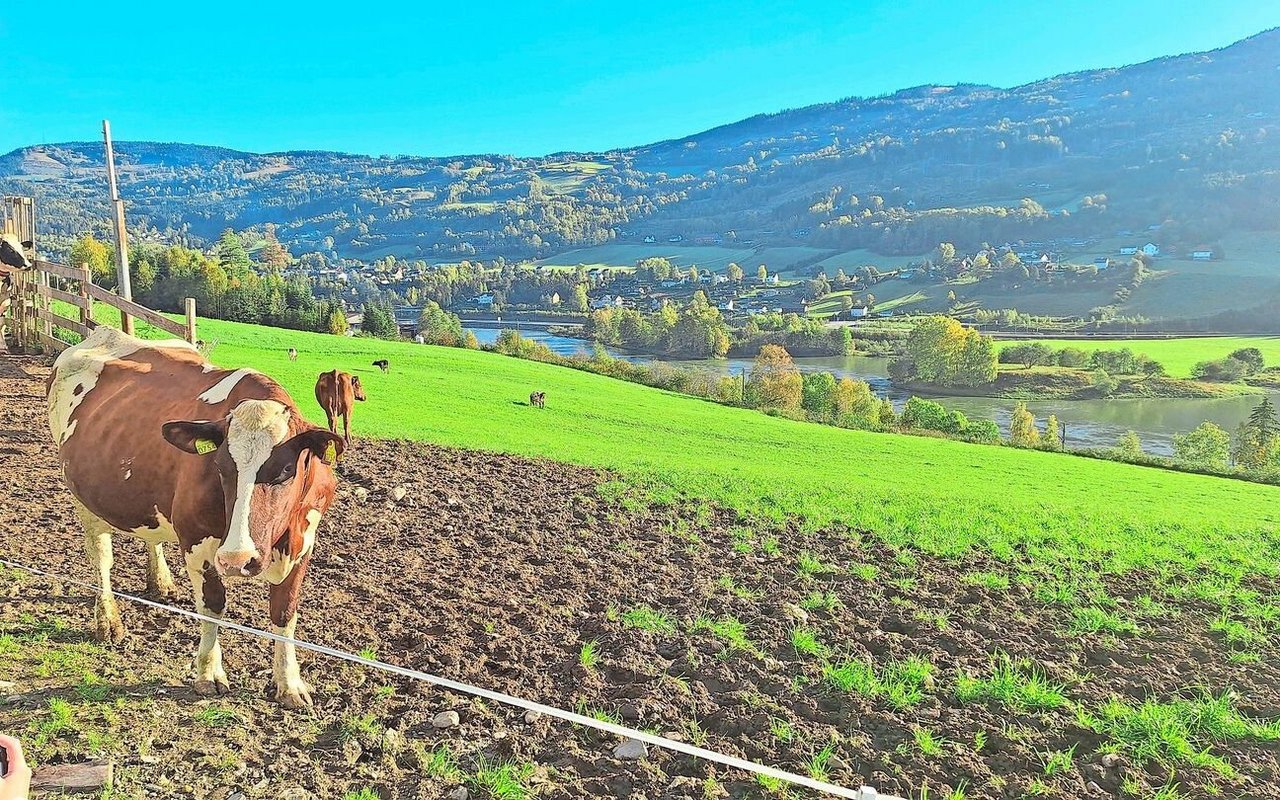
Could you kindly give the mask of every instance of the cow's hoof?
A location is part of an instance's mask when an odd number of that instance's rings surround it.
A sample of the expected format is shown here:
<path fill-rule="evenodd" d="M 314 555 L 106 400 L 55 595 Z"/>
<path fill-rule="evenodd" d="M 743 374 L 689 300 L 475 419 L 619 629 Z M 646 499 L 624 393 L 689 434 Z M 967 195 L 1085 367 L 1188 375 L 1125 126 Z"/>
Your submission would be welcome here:
<path fill-rule="evenodd" d="M 313 703 L 311 696 L 312 687 L 302 681 L 276 685 L 276 699 L 283 706 L 290 709 L 299 709 L 311 707 Z"/>
<path fill-rule="evenodd" d="M 203 696 L 210 696 L 223 695 L 229 693 L 230 689 L 229 683 L 225 677 L 220 676 L 212 679 L 199 679 L 195 681 L 194 688 L 197 693 Z"/>
<path fill-rule="evenodd" d="M 119 643 L 125 638 L 125 632 L 119 612 L 113 605 L 107 606 L 100 604 L 95 607 L 94 622 L 94 638 L 98 641 L 104 643 Z"/>
<path fill-rule="evenodd" d="M 171 602 L 177 600 L 179 596 L 178 590 L 172 582 L 157 584 L 148 584 L 147 591 L 148 598 L 161 602 Z"/>

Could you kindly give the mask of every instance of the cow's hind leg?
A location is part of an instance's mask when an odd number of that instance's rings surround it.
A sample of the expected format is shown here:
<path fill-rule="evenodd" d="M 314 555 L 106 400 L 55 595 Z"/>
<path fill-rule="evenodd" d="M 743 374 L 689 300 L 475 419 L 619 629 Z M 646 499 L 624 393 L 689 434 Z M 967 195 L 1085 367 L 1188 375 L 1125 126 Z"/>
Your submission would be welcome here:
<path fill-rule="evenodd" d="M 226 602 L 225 588 L 213 565 L 219 539 L 209 538 L 195 544 L 190 552 L 186 553 L 186 566 L 192 582 L 196 610 L 200 613 L 215 618 L 220 618 L 225 610 Z M 222 663 L 222 656 L 218 637 L 219 625 L 215 622 L 202 621 L 200 643 L 195 664 L 195 690 L 202 695 L 224 694 L 230 690 L 229 682 Z"/>
<path fill-rule="evenodd" d="M 120 642 L 124 637 L 124 630 L 120 614 L 111 591 L 111 571 L 113 564 L 112 541 L 113 528 L 105 521 L 93 514 L 81 502 L 75 501 L 75 510 L 85 530 L 85 550 L 96 577 L 100 592 L 95 604 L 94 615 L 94 635 L 101 642 Z"/>
<path fill-rule="evenodd" d="M 154 599 L 166 601 L 176 599 L 177 593 L 170 569 L 165 559 L 161 543 L 147 543 L 148 562 L 147 571 L 147 586 L 148 594 Z"/>

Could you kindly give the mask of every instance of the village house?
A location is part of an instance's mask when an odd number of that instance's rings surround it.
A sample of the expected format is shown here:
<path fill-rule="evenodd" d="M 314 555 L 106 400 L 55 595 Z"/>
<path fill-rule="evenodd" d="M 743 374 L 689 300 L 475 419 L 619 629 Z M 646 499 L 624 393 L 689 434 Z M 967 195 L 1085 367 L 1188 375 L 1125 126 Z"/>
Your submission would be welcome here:
<path fill-rule="evenodd" d="M 1100 271 L 1108 268 L 1110 264 L 1110 258 L 1105 257 L 1094 258 L 1093 264 Z"/>
<path fill-rule="evenodd" d="M 1119 248 L 1119 255 L 1126 255 L 1131 256 L 1137 254 L 1138 250 L 1137 246 L 1127 246 Z"/>
<path fill-rule="evenodd" d="M 1150 257 L 1157 257 L 1160 253 L 1160 249 L 1158 245 L 1148 242 L 1141 249 L 1144 254 Z"/>
<path fill-rule="evenodd" d="M 1214 251 L 1210 249 L 1200 249 L 1192 251 L 1191 258 L 1196 261 L 1211 261 L 1214 257 Z"/>

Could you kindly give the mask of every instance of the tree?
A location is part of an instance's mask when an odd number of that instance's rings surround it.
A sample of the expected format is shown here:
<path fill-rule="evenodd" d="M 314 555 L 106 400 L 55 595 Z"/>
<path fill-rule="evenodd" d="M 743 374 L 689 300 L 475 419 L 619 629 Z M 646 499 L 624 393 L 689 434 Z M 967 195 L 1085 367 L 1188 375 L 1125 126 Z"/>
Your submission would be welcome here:
<path fill-rule="evenodd" d="M 744 272 L 738 264 L 734 263 L 730 263 L 727 267 L 726 274 L 728 280 L 735 284 L 740 284 L 744 278 Z"/>
<path fill-rule="evenodd" d="M 1046 427 L 1042 439 L 1043 446 L 1047 449 L 1057 451 L 1062 449 L 1063 445 L 1061 434 L 1060 424 L 1055 414 L 1050 414 L 1046 421 Z"/>
<path fill-rule="evenodd" d="M 1125 460 L 1132 461 L 1140 459 L 1143 455 L 1141 440 L 1135 432 L 1131 430 L 1125 433 L 1118 441 L 1115 449 L 1118 456 Z"/>
<path fill-rule="evenodd" d="M 921 381 L 942 386 L 974 386 L 989 383 L 996 378 L 997 356 L 993 340 L 974 330 L 968 330 L 952 318 L 934 315 L 916 324 L 909 335 L 905 348 L 907 357 L 913 363 L 916 378 Z"/>
<path fill-rule="evenodd" d="M 90 270 L 93 282 L 106 288 L 115 288 L 117 278 L 112 258 L 113 254 L 111 248 L 91 235 L 85 235 L 72 244 L 68 257 L 70 265 L 77 268 L 87 263 Z"/>
<path fill-rule="evenodd" d="M 1083 368 L 1088 362 L 1088 353 L 1079 348 L 1071 347 L 1065 347 L 1057 353 L 1057 361 L 1059 366 L 1071 368 Z"/>
<path fill-rule="evenodd" d="M 457 316 L 443 309 L 433 301 L 428 301 L 423 307 L 418 320 L 418 331 L 426 343 L 452 347 L 462 346 L 465 342 L 461 321 Z"/>
<path fill-rule="evenodd" d="M 815 421 L 831 421 L 835 416 L 837 383 L 835 378 L 832 374 L 825 372 L 804 374 L 802 378 L 802 407 Z"/>
<path fill-rule="evenodd" d="M 399 337 L 399 329 L 392 309 L 386 304 L 374 302 L 366 302 L 362 309 L 363 320 L 362 325 L 362 330 L 365 334 L 379 338 L 393 339 Z"/>
<path fill-rule="evenodd" d="M 1230 453 L 1231 438 L 1228 432 L 1212 422 L 1206 421 L 1189 433 L 1175 435 L 1173 439 L 1175 458 L 1193 466 L 1211 469 L 1226 469 Z"/>
<path fill-rule="evenodd" d="M 226 228 L 213 248 L 219 264 L 230 271 L 248 269 L 251 263 L 240 237 L 230 228 Z"/>
<path fill-rule="evenodd" d="M 258 253 L 258 261 L 269 270 L 281 271 L 291 263 L 292 257 L 278 240 L 276 234 L 276 225 L 268 223 L 266 227 L 263 246 Z"/>
<path fill-rule="evenodd" d="M 795 410 L 801 407 L 803 392 L 803 380 L 789 353 L 779 345 L 767 344 L 762 346 L 752 368 L 747 387 L 747 403 L 754 407 L 769 409 Z"/>
<path fill-rule="evenodd" d="M 1023 447 L 1036 447 L 1040 440 L 1040 434 L 1035 424 L 1035 417 L 1029 412 L 1024 401 L 1018 401 L 1015 406 L 1011 419 L 1010 428 L 1010 441 L 1014 446 Z"/>
<path fill-rule="evenodd" d="M 1238 381 L 1249 374 L 1249 364 L 1245 361 L 1230 357 L 1223 359 L 1199 362 L 1193 366 L 1191 374 L 1193 378 L 1197 380 L 1217 382 L 1233 382 Z"/>
<path fill-rule="evenodd" d="M 1259 470 L 1264 468 L 1275 460 L 1280 442 L 1280 423 L 1277 419 L 1275 408 L 1268 397 L 1264 397 L 1260 404 L 1255 408 L 1237 430 L 1232 452 L 1232 457 L 1238 465 L 1248 470 Z"/>
<path fill-rule="evenodd" d="M 585 283 L 577 283 L 574 287 L 572 296 L 571 305 L 574 310 L 584 313 L 589 309 L 589 300 L 587 286 Z"/>
<path fill-rule="evenodd" d="M 847 313 L 853 308 L 853 301 L 851 296 L 846 294 L 841 297 L 841 309 L 842 313 Z"/>
<path fill-rule="evenodd" d="M 840 380 L 836 387 L 834 399 L 834 414 L 837 424 L 853 427 L 873 427 L 875 422 L 873 417 L 877 404 L 868 383 L 846 377 Z"/>
<path fill-rule="evenodd" d="M 326 318 L 326 329 L 328 333 L 335 335 L 345 335 L 349 332 L 349 327 L 345 313 L 339 305 L 333 305 Z"/>
<path fill-rule="evenodd" d="M 1239 348 L 1229 354 L 1228 358 L 1237 360 L 1245 364 L 1247 368 L 1247 374 L 1252 374 L 1262 370 L 1265 366 L 1263 354 L 1259 348 L 1253 347 Z"/>
<path fill-rule="evenodd" d="M 762 283 L 766 281 L 768 277 L 768 271 L 765 265 L 761 263 L 757 270 L 757 279 Z"/>
<path fill-rule="evenodd" d="M 951 242 L 941 242 L 937 248 L 938 259 L 939 263 L 944 265 L 948 264 L 956 258 L 956 248 Z"/>

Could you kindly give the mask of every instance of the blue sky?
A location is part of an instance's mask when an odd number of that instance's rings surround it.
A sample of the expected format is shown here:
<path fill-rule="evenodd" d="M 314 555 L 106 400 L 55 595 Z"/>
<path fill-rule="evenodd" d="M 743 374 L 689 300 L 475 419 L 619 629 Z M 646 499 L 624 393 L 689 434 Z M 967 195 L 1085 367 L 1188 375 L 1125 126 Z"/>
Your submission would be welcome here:
<path fill-rule="evenodd" d="M 285 5 L 234 1 L 222 3 L 169 2 L 158 6 L 12 2 L 0 7 L 0 46 L 6 79 L 0 101 L 0 153 L 31 143 L 95 139 L 102 117 L 111 118 L 116 138 L 194 142 L 257 151 L 312 149 L 439 155 L 494 152 L 535 155 L 562 150 L 598 150 L 676 137 L 763 112 L 930 83 L 973 82 L 1009 86 L 1068 71 L 1133 63 L 1168 54 L 1216 48 L 1280 24 L 1280 3 L 1251 0 L 1159 0 L 968 2 L 905 0 L 784 3 L 650 0 L 625 4 L 575 2 L 499 3 L 365 3 Z"/>

